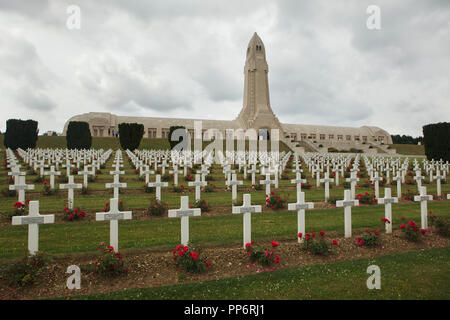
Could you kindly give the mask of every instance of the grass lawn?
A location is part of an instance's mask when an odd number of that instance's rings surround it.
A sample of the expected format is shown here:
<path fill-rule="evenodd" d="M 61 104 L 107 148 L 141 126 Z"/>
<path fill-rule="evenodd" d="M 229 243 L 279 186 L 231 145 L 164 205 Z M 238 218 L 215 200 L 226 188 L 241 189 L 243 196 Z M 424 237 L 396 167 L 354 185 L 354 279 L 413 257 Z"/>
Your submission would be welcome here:
<path fill-rule="evenodd" d="M 298 267 L 246 276 L 200 282 L 180 284 L 168 286 L 126 290 L 108 293 L 79 296 L 75 297 L 79 299 L 162 299 L 166 300 L 189 299 L 205 300 L 210 299 L 221 299 L 225 300 L 236 299 L 254 300 L 273 299 L 383 299 L 391 300 L 406 299 L 450 299 L 450 247 L 420 251 L 413 251 L 383 256 L 370 259 L 360 259 L 327 264 L 322 264 L 304 267 Z M 370 265 L 376 265 L 380 267 L 381 275 L 381 289 L 369 290 L 366 285 L 367 278 L 371 276 L 365 272 Z"/>
<path fill-rule="evenodd" d="M 396 153 L 404 155 L 420 155 L 424 156 L 425 154 L 425 150 L 424 145 L 403 144 L 402 144 L 391 144 L 393 145 L 389 145 L 394 149 L 396 149 Z"/>

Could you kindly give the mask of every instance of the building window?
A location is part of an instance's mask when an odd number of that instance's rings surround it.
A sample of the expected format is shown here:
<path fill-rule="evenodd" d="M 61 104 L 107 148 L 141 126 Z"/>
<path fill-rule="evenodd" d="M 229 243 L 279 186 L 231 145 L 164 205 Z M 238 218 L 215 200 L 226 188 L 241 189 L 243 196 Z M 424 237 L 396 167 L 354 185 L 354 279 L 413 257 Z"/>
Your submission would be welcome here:
<path fill-rule="evenodd" d="M 311 139 L 316 139 L 316 134 L 310 134 Z"/>
<path fill-rule="evenodd" d="M 166 128 L 162 128 L 161 131 L 161 137 L 164 138 L 168 138 L 169 136 L 169 130 L 171 129 Z"/>
<path fill-rule="evenodd" d="M 367 136 L 363 136 L 363 138 L 362 136 L 363 142 L 367 142 Z"/>
<path fill-rule="evenodd" d="M 351 141 L 351 135 L 346 135 L 346 139 L 347 141 Z"/>
<path fill-rule="evenodd" d="M 149 128 L 148 131 L 148 138 L 156 138 L 156 134 L 157 130 L 156 128 Z"/>
<path fill-rule="evenodd" d="M 325 140 L 325 134 L 320 134 L 320 140 Z"/>
<path fill-rule="evenodd" d="M 301 133 L 301 140 L 303 140 L 307 139 L 307 134 L 305 133 Z"/>
<path fill-rule="evenodd" d="M 337 135 L 337 139 L 338 141 L 342 141 L 343 139 L 343 135 Z"/>
<path fill-rule="evenodd" d="M 333 140 L 334 138 L 334 134 L 329 134 L 329 140 Z"/>
<path fill-rule="evenodd" d="M 357 141 L 361 140 L 360 139 L 360 137 L 358 136 L 354 136 L 354 140 Z"/>
<path fill-rule="evenodd" d="M 378 138 L 380 142 L 384 142 L 384 137 L 383 136 L 379 136 Z"/>

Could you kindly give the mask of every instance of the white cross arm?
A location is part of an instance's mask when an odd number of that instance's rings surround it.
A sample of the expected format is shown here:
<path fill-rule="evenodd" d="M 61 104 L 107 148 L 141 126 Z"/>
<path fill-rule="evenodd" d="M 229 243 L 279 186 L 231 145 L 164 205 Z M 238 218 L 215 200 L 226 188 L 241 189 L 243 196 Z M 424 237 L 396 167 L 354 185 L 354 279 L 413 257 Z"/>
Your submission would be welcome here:
<path fill-rule="evenodd" d="M 390 198 L 380 198 L 376 199 L 378 200 L 378 204 L 383 204 L 398 203 L 398 197 L 394 197 Z"/>
<path fill-rule="evenodd" d="M 126 212 L 110 213 L 106 212 L 96 213 L 96 221 L 102 221 L 121 220 L 131 220 L 132 218 L 132 211 L 124 211 Z"/>
<path fill-rule="evenodd" d="M 238 206 L 233 206 L 232 209 L 232 214 L 252 213 L 258 213 L 262 212 L 262 208 L 261 205 L 253 205 L 248 207 Z"/>
<path fill-rule="evenodd" d="M 178 209 L 174 209 L 168 210 L 168 217 L 170 218 L 186 216 L 201 216 L 201 209 L 199 208 L 191 208 L 189 209 L 182 210 Z"/>
<path fill-rule="evenodd" d="M 433 200 L 433 196 L 431 195 L 417 195 L 419 196 L 414 196 L 414 201 L 429 201 Z"/>
<path fill-rule="evenodd" d="M 340 207 L 353 206 L 358 206 L 359 204 L 359 200 L 340 200 L 336 201 L 336 207 Z"/>
<path fill-rule="evenodd" d="M 12 217 L 12 225 L 19 225 L 40 224 L 53 224 L 55 220 L 55 218 L 53 214 L 51 215 L 40 215 L 36 217 L 28 216 L 16 216 Z"/>
<path fill-rule="evenodd" d="M 305 210 L 309 209 L 313 209 L 314 207 L 314 203 L 310 202 L 306 203 L 289 203 L 288 206 L 288 210 L 291 211 Z"/>

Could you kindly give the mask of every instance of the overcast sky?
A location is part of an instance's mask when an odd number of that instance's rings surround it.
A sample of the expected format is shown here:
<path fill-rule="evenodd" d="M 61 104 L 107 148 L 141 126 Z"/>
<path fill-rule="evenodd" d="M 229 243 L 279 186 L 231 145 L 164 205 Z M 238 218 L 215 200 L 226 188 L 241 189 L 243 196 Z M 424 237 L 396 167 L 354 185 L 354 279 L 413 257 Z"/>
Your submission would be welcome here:
<path fill-rule="evenodd" d="M 66 121 L 74 115 L 89 112 L 107 112 L 127 116 L 154 116 L 233 120 L 242 108 L 245 54 L 248 43 L 255 30 L 264 42 L 269 66 L 269 85 L 272 109 L 282 122 L 291 123 L 358 127 L 364 125 L 378 126 L 393 134 L 422 135 L 422 125 L 450 120 L 450 0 L 386 1 L 323 1 L 175 0 L 88 0 L 84 1 L 42 0 L 0 0 L 0 81 L 1 131 L 6 130 L 6 119 L 13 118 L 38 120 L 41 133 L 51 130 L 61 132 Z M 378 5 L 381 10 L 381 30 L 369 30 L 366 25 L 368 5 Z M 81 8 L 81 28 L 73 31 L 67 28 L 67 7 L 73 4 Z"/>

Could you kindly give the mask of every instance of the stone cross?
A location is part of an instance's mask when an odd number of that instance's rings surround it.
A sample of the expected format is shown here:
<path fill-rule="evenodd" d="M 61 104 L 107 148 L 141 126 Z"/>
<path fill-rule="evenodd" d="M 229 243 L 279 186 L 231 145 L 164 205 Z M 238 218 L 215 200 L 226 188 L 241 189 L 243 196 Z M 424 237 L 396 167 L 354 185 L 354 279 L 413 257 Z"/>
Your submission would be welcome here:
<path fill-rule="evenodd" d="M 374 176 L 372 179 L 373 182 L 374 180 L 375 188 L 374 186 L 375 192 L 375 197 L 378 198 L 379 198 L 379 181 L 382 181 L 383 179 L 383 178 L 378 176 L 378 172 L 376 170 Z"/>
<path fill-rule="evenodd" d="M 16 216 L 12 217 L 12 225 L 28 225 L 28 250 L 31 255 L 33 255 L 39 251 L 39 224 L 54 224 L 54 215 L 41 215 L 39 212 L 39 201 L 29 201 L 29 216 Z"/>
<path fill-rule="evenodd" d="M 401 184 L 402 178 L 400 170 L 398 170 L 396 176 L 391 179 L 394 181 L 396 181 L 397 185 L 397 197 L 400 197 L 401 195 Z"/>
<path fill-rule="evenodd" d="M 179 171 L 177 165 L 173 165 L 173 170 L 170 170 L 169 173 L 174 175 L 174 185 L 177 186 L 178 184 L 178 174 L 181 174 L 182 172 L 180 169 Z"/>
<path fill-rule="evenodd" d="M 338 169 L 337 167 L 333 169 L 332 172 L 335 173 L 335 185 L 338 186 L 339 186 L 339 167 Z"/>
<path fill-rule="evenodd" d="M 437 196 L 441 196 L 441 180 L 445 179 L 443 175 L 440 175 L 440 172 L 438 168 L 436 171 L 436 176 L 434 176 L 434 179 L 436 179 L 437 189 Z"/>
<path fill-rule="evenodd" d="M 74 176 L 70 175 L 68 177 L 68 183 L 66 184 L 60 184 L 60 189 L 68 189 L 68 207 L 69 209 L 73 209 L 74 205 L 74 189 L 80 189 L 82 188 L 82 184 L 78 184 L 74 183 Z"/>
<path fill-rule="evenodd" d="M 322 182 L 325 183 L 325 201 L 328 201 L 329 197 L 329 183 L 333 182 L 335 180 L 330 178 L 329 177 L 329 173 L 327 172 L 324 173 L 325 177 L 322 179 L 320 179 L 321 184 Z"/>
<path fill-rule="evenodd" d="M 168 183 L 166 182 L 161 182 L 161 175 L 157 174 L 156 177 L 156 181 L 153 183 L 149 183 L 148 186 L 151 187 L 155 187 L 156 189 L 156 199 L 160 201 L 161 199 L 161 187 L 167 187 L 168 185 Z"/>
<path fill-rule="evenodd" d="M 72 164 L 69 158 L 66 159 L 66 164 L 62 166 L 66 168 L 66 176 L 70 176 L 71 172 L 71 168 L 75 166 L 73 165 Z"/>
<path fill-rule="evenodd" d="M 48 164 L 47 166 L 44 162 L 44 160 L 41 160 L 39 164 L 36 165 L 36 168 L 38 168 L 40 173 L 39 172 L 40 177 L 43 177 L 44 173 L 44 168 L 48 168 Z"/>
<path fill-rule="evenodd" d="M 351 207 L 354 206 L 358 206 L 359 204 L 359 200 L 353 200 L 351 196 L 351 191 L 349 190 L 345 190 L 344 193 L 344 200 L 340 200 L 336 201 L 336 207 L 344 207 L 344 212 L 345 234 L 345 238 L 350 238 L 352 234 L 351 212 Z"/>
<path fill-rule="evenodd" d="M 14 180 L 14 183 L 15 185 L 18 184 L 19 180 L 18 177 L 21 176 L 25 176 L 26 174 L 25 172 L 21 172 L 20 170 L 20 166 L 15 166 L 11 168 L 11 172 L 8 172 L 8 176 L 12 176 Z"/>
<path fill-rule="evenodd" d="M 416 176 L 414 176 L 414 180 L 416 180 L 418 189 L 419 191 L 421 187 L 421 185 L 422 187 L 421 182 L 424 178 L 421 174 L 420 170 L 417 170 L 416 172 Z"/>
<path fill-rule="evenodd" d="M 83 175 L 83 185 L 86 189 L 88 186 L 88 175 L 93 173 L 87 169 L 89 169 L 89 167 L 87 164 L 85 167 L 84 165 L 83 171 L 79 171 L 78 174 L 79 175 Z"/>
<path fill-rule="evenodd" d="M 196 174 L 195 177 L 195 181 L 188 182 L 188 185 L 191 186 L 195 186 L 195 200 L 197 201 L 201 199 L 200 193 L 201 191 L 201 187 L 206 186 L 207 184 L 207 182 L 202 180 L 200 176 L 200 174 Z"/>
<path fill-rule="evenodd" d="M 180 209 L 174 209 L 168 210 L 168 217 L 171 218 L 181 217 L 181 244 L 185 246 L 189 245 L 189 216 L 201 216 L 201 208 L 189 208 L 189 196 L 181 196 L 181 205 Z"/>
<path fill-rule="evenodd" d="M 251 213 L 256 213 L 262 211 L 261 205 L 251 205 L 251 194 L 243 194 L 243 206 L 232 206 L 232 214 L 243 214 L 243 246 L 244 250 L 247 243 L 251 243 Z"/>
<path fill-rule="evenodd" d="M 114 190 L 114 198 L 119 198 L 119 189 L 121 188 L 125 188 L 127 187 L 127 183 L 120 183 L 118 174 L 115 174 L 113 183 L 106 183 L 106 188 L 113 188 Z"/>
<path fill-rule="evenodd" d="M 229 186 L 231 185 L 232 187 L 232 202 L 235 203 L 236 203 L 237 197 L 237 186 L 243 184 L 243 181 L 237 180 L 237 174 L 233 173 L 232 175 L 232 179 L 231 180 L 226 182 L 226 185 Z"/>
<path fill-rule="evenodd" d="M 297 211 L 298 215 L 297 214 L 298 228 L 298 234 L 302 233 L 302 236 L 297 238 L 299 243 L 303 243 L 304 242 L 305 230 L 305 210 L 308 209 L 312 209 L 314 208 L 314 204 L 315 203 L 311 202 L 306 203 L 305 200 L 305 194 L 306 193 L 297 191 L 297 203 L 289 203 L 288 206 L 288 210 L 291 211 Z"/>
<path fill-rule="evenodd" d="M 25 202 L 25 191 L 28 190 L 34 190 L 34 185 L 27 185 L 26 182 L 25 176 L 19 176 L 18 179 L 18 183 L 17 183 L 13 185 L 9 185 L 9 190 L 14 190 L 18 191 L 18 201 L 24 204 Z"/>
<path fill-rule="evenodd" d="M 55 166 L 52 165 L 50 168 L 50 171 L 44 172 L 44 175 L 47 176 L 49 175 L 50 177 L 50 188 L 53 189 L 54 189 L 55 181 L 55 176 L 61 174 L 61 172 L 57 171 L 55 171 Z"/>
<path fill-rule="evenodd" d="M 118 220 L 132 220 L 132 211 L 125 211 L 121 212 L 118 208 L 118 204 L 119 200 L 116 198 L 111 198 L 110 201 L 110 208 L 109 212 L 104 212 L 96 213 L 96 221 L 110 221 L 110 245 L 114 248 L 114 252 L 119 252 L 118 239 Z"/>
<path fill-rule="evenodd" d="M 301 191 L 301 187 L 302 183 L 306 183 L 308 181 L 305 179 L 301 179 L 301 174 L 302 173 L 298 172 L 296 174 L 296 179 L 292 179 L 291 182 L 291 183 L 296 184 L 297 192 L 297 196 Z M 297 200 L 298 201 L 299 201 L 298 197 Z"/>
<path fill-rule="evenodd" d="M 351 176 L 350 178 L 346 178 L 346 181 L 351 183 L 351 194 L 353 200 L 355 197 L 355 190 L 356 182 L 359 181 L 359 178 L 356 177 L 356 172 L 354 171 L 351 172 Z"/>
<path fill-rule="evenodd" d="M 205 165 L 202 165 L 200 170 L 195 173 L 197 173 L 201 174 L 202 180 L 203 181 L 207 180 L 206 179 L 206 175 L 210 174 L 209 173 L 209 171 Z"/>
<path fill-rule="evenodd" d="M 391 197 L 391 189 L 389 188 L 385 188 L 384 197 L 384 198 L 377 198 L 378 204 L 384 204 L 385 206 L 385 218 L 389 220 L 389 223 L 385 223 L 386 231 L 386 233 L 392 233 L 392 223 L 393 225 L 392 216 L 392 203 L 398 203 L 398 197 Z"/>
<path fill-rule="evenodd" d="M 252 178 L 252 185 L 255 185 L 255 174 L 260 172 L 259 171 L 259 170 L 256 169 L 256 165 L 254 163 L 252 166 L 252 169 L 247 171 L 249 172 L 247 173 L 250 173 Z"/>
<path fill-rule="evenodd" d="M 268 173 L 266 173 L 266 179 L 262 181 L 260 181 L 260 184 L 266 185 L 266 195 L 270 197 L 271 192 L 271 188 L 270 185 L 275 183 L 275 181 L 274 180 L 270 180 L 270 174 Z"/>
<path fill-rule="evenodd" d="M 427 215 L 428 212 L 427 207 L 427 201 L 429 201 L 433 200 L 433 199 L 432 195 L 427 195 L 426 192 L 426 187 L 420 187 L 419 191 L 421 195 L 414 196 L 414 201 L 422 203 L 421 204 L 421 225 L 422 229 L 426 229 L 428 228 Z"/>
<path fill-rule="evenodd" d="M 144 175 L 145 175 L 145 184 L 149 184 L 149 176 L 150 174 L 154 174 L 156 172 L 152 170 L 150 170 L 148 165 L 144 165 L 143 168 L 145 169 L 140 172 L 140 173 Z"/>

